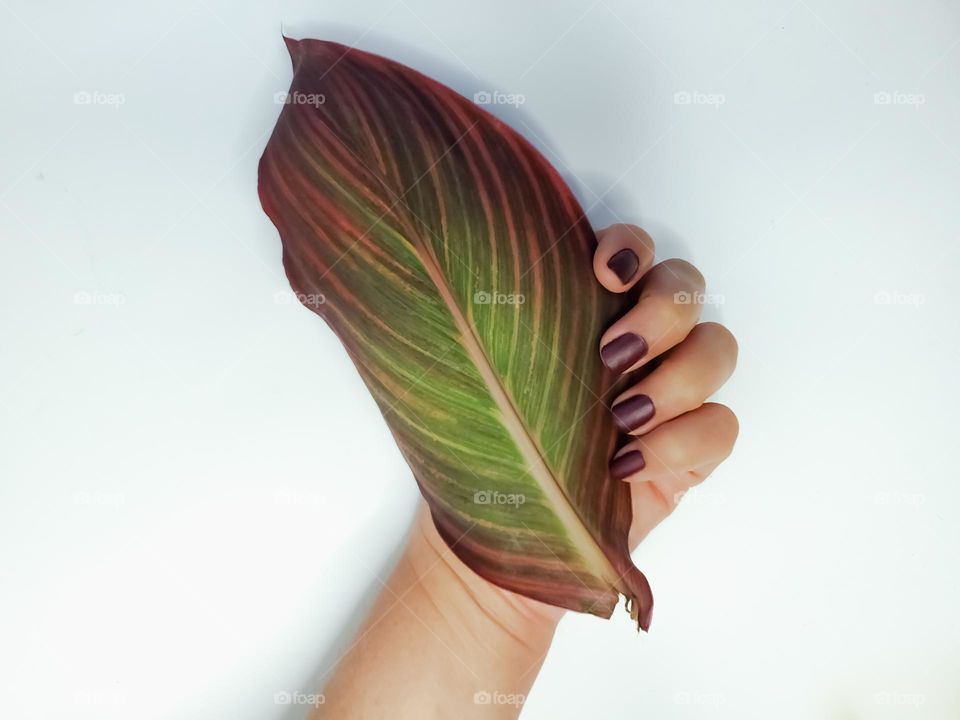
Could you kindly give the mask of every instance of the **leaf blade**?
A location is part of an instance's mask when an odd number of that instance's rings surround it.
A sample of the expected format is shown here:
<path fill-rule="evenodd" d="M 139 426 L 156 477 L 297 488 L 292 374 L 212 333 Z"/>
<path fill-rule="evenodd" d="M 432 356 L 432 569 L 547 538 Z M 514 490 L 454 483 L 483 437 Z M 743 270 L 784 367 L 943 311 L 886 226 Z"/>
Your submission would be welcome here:
<path fill-rule="evenodd" d="M 301 295 L 323 294 L 328 301 L 314 308 L 337 333 L 378 403 L 427 500 L 440 534 L 464 562 L 493 583 L 552 604 L 609 617 L 620 593 L 627 596 L 642 628 L 649 624 L 652 599 L 646 580 L 630 561 L 626 538 L 631 518 L 629 487 L 607 478 L 606 467 L 615 435 L 605 403 L 610 381 L 597 358 L 596 343 L 603 326 L 618 313 L 621 300 L 600 291 L 589 271 L 595 239 L 580 207 L 554 169 L 518 134 L 447 88 L 399 64 L 332 43 L 287 40 L 295 68 L 290 97 L 323 97 L 323 103 L 286 103 L 260 163 L 259 190 L 263 207 L 280 232 L 288 278 Z M 479 502 L 477 492 L 524 498 L 515 508 Z"/>

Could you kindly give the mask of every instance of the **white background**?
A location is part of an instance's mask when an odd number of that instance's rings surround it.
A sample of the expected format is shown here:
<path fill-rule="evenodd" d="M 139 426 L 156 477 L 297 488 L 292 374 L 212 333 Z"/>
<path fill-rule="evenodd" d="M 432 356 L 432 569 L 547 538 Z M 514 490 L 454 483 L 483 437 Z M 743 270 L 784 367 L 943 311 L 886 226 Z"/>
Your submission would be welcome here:
<path fill-rule="evenodd" d="M 597 226 L 625 220 L 648 227 L 666 257 L 680 255 L 700 265 L 718 302 L 706 314 L 729 325 L 741 342 L 740 370 L 718 398 L 736 409 L 743 429 L 735 455 L 641 546 L 635 559 L 653 583 L 658 605 L 651 634 L 637 637 L 621 610 L 608 622 L 580 615 L 566 619 L 525 711 L 525 718 L 952 718 L 960 715 L 958 465 L 956 276 L 960 270 L 960 7 L 949 1 L 564 2 L 383 0 L 254 4 L 219 1 L 52 3 L 0 2 L 0 303 L 0 604 L 0 714 L 5 718 L 301 718 L 308 709 L 275 704 L 276 692 L 316 692 L 384 578 L 416 504 L 416 487 L 368 394 L 333 336 L 316 316 L 286 299 L 278 236 L 258 206 L 254 172 L 291 74 L 281 34 L 334 39 L 395 57 L 471 95 L 480 90 L 523 94 L 525 104 L 492 108 L 537 144 L 566 176 Z"/>

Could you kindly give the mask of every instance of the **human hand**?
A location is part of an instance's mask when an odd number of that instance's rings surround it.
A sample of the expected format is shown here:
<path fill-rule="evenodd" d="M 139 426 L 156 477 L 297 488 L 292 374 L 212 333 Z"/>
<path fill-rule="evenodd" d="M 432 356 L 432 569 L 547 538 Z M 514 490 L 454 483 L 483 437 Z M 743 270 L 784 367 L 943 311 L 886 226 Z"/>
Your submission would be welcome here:
<path fill-rule="evenodd" d="M 511 592 L 489 583 L 460 561 L 441 538 L 424 503 L 406 549 L 355 642 L 348 649 L 325 689 L 326 703 L 315 712 L 314 718 L 369 718 L 516 717 L 549 648 L 557 622 L 566 611 Z M 698 323 L 705 280 L 691 264 L 676 259 L 654 264 L 654 244 L 648 234 L 636 226 L 616 225 L 600 233 L 592 270 L 607 290 L 621 294 L 639 285 L 639 302 L 602 334 L 599 351 L 608 369 L 627 378 L 628 387 L 611 402 L 610 409 L 628 440 L 613 457 L 609 471 L 613 482 L 630 482 L 633 508 L 630 542 L 632 548 L 673 510 L 683 493 L 706 478 L 731 451 L 738 429 L 736 418 L 726 406 L 704 402 L 733 372 L 738 348 L 730 332 L 717 323 Z M 366 680 L 378 678 L 372 689 Z"/>
<path fill-rule="evenodd" d="M 654 241 L 640 227 L 616 224 L 598 233 L 599 242 L 592 265 L 597 279 L 608 291 L 622 293 L 640 285 L 638 304 L 606 330 L 600 341 L 600 357 L 613 373 L 640 376 L 609 405 L 617 424 L 630 438 L 610 462 L 611 478 L 631 483 L 633 516 L 629 547 L 634 547 L 670 513 L 689 488 L 702 482 L 731 452 L 738 433 L 737 418 L 727 406 L 705 401 L 724 384 L 735 368 L 738 350 L 735 338 L 722 324 L 707 322 L 698 324 L 705 287 L 704 278 L 692 264 L 675 258 L 654 265 Z"/>
<path fill-rule="evenodd" d="M 739 430 L 735 414 L 723 404 L 705 402 L 731 376 L 737 361 L 737 343 L 730 331 L 716 322 L 698 323 L 706 287 L 702 274 L 688 262 L 674 258 L 654 265 L 655 247 L 650 235 L 637 226 L 619 224 L 600 231 L 592 268 L 597 279 L 609 292 L 622 293 L 638 288 L 638 303 L 606 329 L 598 345 L 601 358 L 610 371 L 625 378 L 628 385 L 608 405 L 625 440 L 608 467 L 612 481 L 630 483 L 633 518 L 628 538 L 631 549 L 672 512 L 687 491 L 704 480 L 731 452 Z M 493 599 L 481 604 L 489 615 L 500 615 L 504 609 L 513 616 L 520 607 L 520 627 L 531 617 L 554 625 L 566 611 L 501 589 L 476 578 L 477 597 Z M 418 525 L 431 555 L 443 555 L 467 577 L 474 576 L 445 548 L 425 510 Z"/>

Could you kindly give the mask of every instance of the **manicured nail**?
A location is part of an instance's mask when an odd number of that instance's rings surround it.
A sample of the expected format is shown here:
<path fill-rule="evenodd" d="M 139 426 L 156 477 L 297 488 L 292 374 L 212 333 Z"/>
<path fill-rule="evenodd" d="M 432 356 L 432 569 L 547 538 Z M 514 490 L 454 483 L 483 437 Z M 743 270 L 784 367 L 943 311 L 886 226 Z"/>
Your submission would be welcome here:
<path fill-rule="evenodd" d="M 647 343 L 642 337 L 634 333 L 624 333 L 601 348 L 601 359 L 608 368 L 618 373 L 624 372 L 642 358 L 648 351 Z"/>
<path fill-rule="evenodd" d="M 610 465 L 610 474 L 613 479 L 618 480 L 622 480 L 645 468 L 645 461 L 642 453 L 638 450 L 632 450 L 613 459 Z"/>
<path fill-rule="evenodd" d="M 637 271 L 639 266 L 639 259 L 635 252 L 628 247 L 617 252 L 608 260 L 607 265 L 618 277 L 622 283 L 626 284 L 633 278 Z"/>
<path fill-rule="evenodd" d="M 626 399 L 612 407 L 612 412 L 616 422 L 622 432 L 628 433 L 640 427 L 650 420 L 655 415 L 655 408 L 650 396 L 641 394 Z"/>

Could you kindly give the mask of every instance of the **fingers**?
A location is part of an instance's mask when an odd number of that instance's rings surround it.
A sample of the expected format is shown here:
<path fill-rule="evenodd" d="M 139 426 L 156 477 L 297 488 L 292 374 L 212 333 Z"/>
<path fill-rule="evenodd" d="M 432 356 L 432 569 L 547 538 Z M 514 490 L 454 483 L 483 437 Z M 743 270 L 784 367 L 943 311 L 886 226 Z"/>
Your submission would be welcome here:
<path fill-rule="evenodd" d="M 610 474 L 613 479 L 634 482 L 662 482 L 676 487 L 675 492 L 681 492 L 706 477 L 698 474 L 703 468 L 711 468 L 726 458 L 732 451 L 739 429 L 737 418 L 728 407 L 714 403 L 707 403 L 698 408 L 664 424 L 645 435 L 630 442 L 619 451 L 610 464 Z"/>
<path fill-rule="evenodd" d="M 692 486 L 698 484 L 708 477 L 720 463 L 719 461 L 692 471 L 688 476 L 689 482 L 682 478 L 678 480 L 667 479 L 659 481 L 631 483 L 631 491 L 633 519 L 628 540 L 631 550 L 635 548 L 647 533 L 671 514 Z"/>
<path fill-rule="evenodd" d="M 631 484 L 633 521 L 629 536 L 629 545 L 633 549 L 652 528 L 656 526 L 672 512 L 688 490 L 701 482 L 730 454 L 738 432 L 738 423 L 732 411 L 722 405 L 706 404 L 700 408 L 665 424 L 647 436 L 652 442 L 644 448 L 642 441 L 635 441 L 621 451 L 620 457 L 635 450 L 645 451 L 650 464 L 626 478 Z"/>
<path fill-rule="evenodd" d="M 697 300 L 706 288 L 703 277 L 695 267 L 677 258 L 653 266 L 654 243 L 646 233 L 636 226 L 616 225 L 599 234 L 599 243 L 594 258 L 594 273 L 607 291 L 624 292 L 636 286 L 641 290 L 637 304 L 606 331 L 600 341 L 600 358 L 616 374 L 628 373 L 663 355 L 661 361 L 644 377 L 614 400 L 612 410 L 620 430 L 636 436 L 614 456 L 609 469 L 611 479 L 631 482 L 633 517 L 629 539 L 631 547 L 672 511 L 685 491 L 702 481 L 731 453 L 739 428 L 735 415 L 726 406 L 703 402 L 727 380 L 736 365 L 737 345 L 730 331 L 716 323 L 697 324 L 702 304 Z"/>
<path fill-rule="evenodd" d="M 594 256 L 594 271 L 598 280 L 607 290 L 618 293 L 626 291 L 636 283 L 652 265 L 654 254 L 654 243 L 645 231 L 635 225 L 617 224 L 597 233 L 599 243 Z"/>
<path fill-rule="evenodd" d="M 637 435 L 646 433 L 670 420 L 699 407 L 726 382 L 735 368 L 738 350 L 735 338 L 724 326 L 713 322 L 698 324 L 680 344 L 668 352 L 657 368 L 635 385 L 616 398 L 612 406 L 612 412 L 619 428 L 623 432 Z"/>
<path fill-rule="evenodd" d="M 679 343 L 695 325 L 699 316 L 701 303 L 690 301 L 702 295 L 705 285 L 703 277 L 693 265 L 678 259 L 670 259 L 655 266 L 643 277 L 641 296 L 636 306 L 611 326 L 601 338 L 601 357 L 605 365 L 616 373 L 630 372 Z"/>

